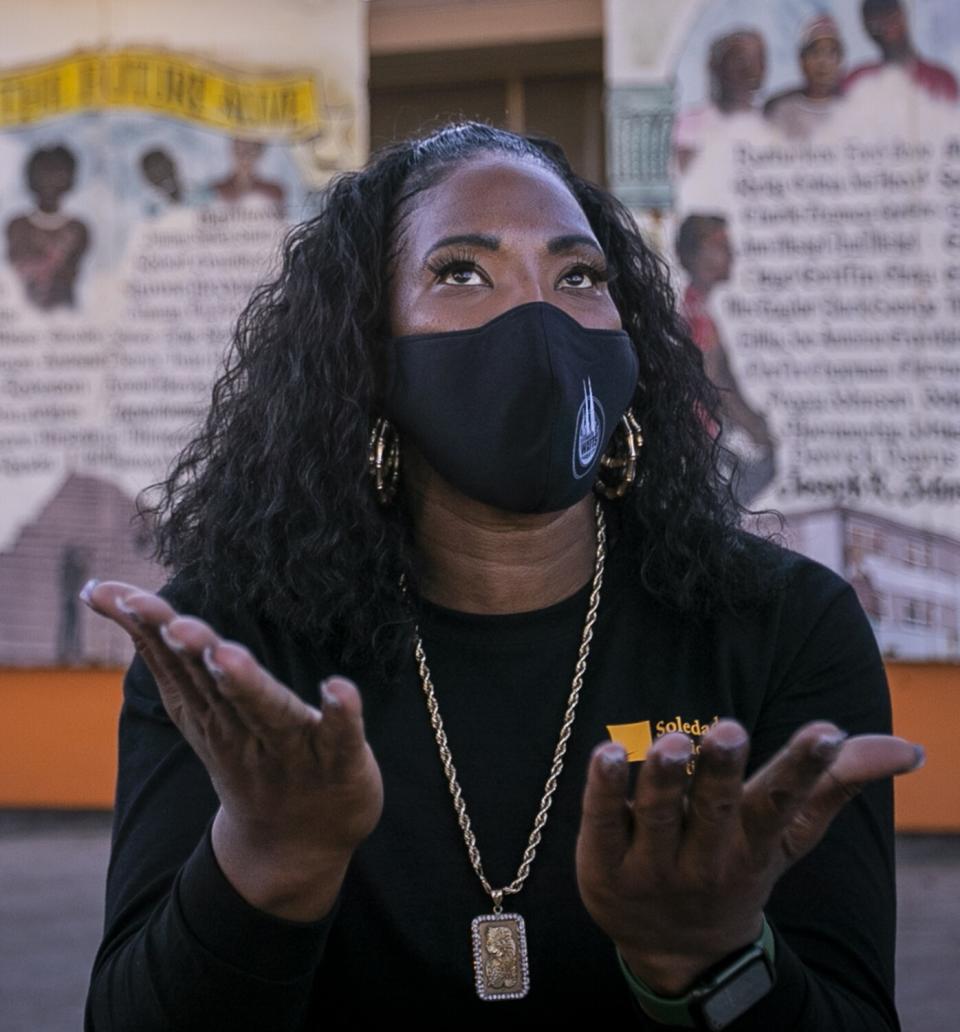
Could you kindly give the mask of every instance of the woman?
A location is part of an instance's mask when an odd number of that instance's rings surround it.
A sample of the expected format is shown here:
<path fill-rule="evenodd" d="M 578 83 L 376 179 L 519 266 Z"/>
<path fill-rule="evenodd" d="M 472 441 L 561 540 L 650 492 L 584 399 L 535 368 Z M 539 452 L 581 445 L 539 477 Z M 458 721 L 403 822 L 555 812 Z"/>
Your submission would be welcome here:
<path fill-rule="evenodd" d="M 662 267 L 613 198 L 576 177 L 556 151 L 492 128 L 467 123 L 389 149 L 331 186 L 323 213 L 291 234 L 280 276 L 251 300 L 203 432 L 184 453 L 167 484 L 159 540 L 178 573 L 160 598 L 114 582 L 88 585 L 85 600 L 131 633 L 139 653 L 126 681 L 106 936 L 93 971 L 88 1029 L 299 1029 L 400 1012 L 431 1019 L 598 1014 L 629 1017 L 639 1028 L 695 1019 L 687 992 L 712 977 L 714 1027 L 893 1028 L 890 783 L 869 786 L 841 811 L 818 849 L 802 860 L 860 784 L 915 766 L 914 747 L 880 734 L 845 740 L 841 731 L 885 731 L 889 718 L 881 664 L 851 590 L 823 568 L 741 534 L 700 410 L 718 410 L 695 346 L 682 334 Z M 612 501 L 590 499 L 597 471 Z M 629 762 L 645 758 L 631 793 Z"/>

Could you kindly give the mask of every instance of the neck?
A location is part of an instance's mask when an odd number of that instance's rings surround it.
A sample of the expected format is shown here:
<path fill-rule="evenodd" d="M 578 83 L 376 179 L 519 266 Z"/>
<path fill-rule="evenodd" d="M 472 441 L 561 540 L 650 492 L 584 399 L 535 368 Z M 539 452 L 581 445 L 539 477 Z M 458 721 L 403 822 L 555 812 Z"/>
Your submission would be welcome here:
<path fill-rule="evenodd" d="M 883 57 L 886 62 L 896 64 L 906 64 L 913 60 L 915 56 L 910 40 L 904 40 L 885 49 L 883 53 Z"/>
<path fill-rule="evenodd" d="M 459 611 L 486 614 L 523 612 L 547 607 L 573 595 L 589 581 L 594 571 L 596 531 L 592 500 L 589 496 L 569 509 L 549 514 L 517 514 L 501 511 L 461 495 L 408 448 L 404 452 L 404 483 L 414 522 L 414 536 L 421 563 L 421 594 L 431 602 Z"/>
<path fill-rule="evenodd" d="M 722 95 L 717 104 L 718 108 L 725 113 L 732 113 L 751 110 L 753 106 L 753 92 L 737 93 Z"/>

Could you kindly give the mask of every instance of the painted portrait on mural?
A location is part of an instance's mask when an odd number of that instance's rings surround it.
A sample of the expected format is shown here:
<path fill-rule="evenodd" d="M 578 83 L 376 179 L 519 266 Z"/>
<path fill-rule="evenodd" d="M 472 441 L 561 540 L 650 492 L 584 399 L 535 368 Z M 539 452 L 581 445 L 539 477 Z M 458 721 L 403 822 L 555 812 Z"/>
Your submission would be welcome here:
<path fill-rule="evenodd" d="M 709 96 L 700 103 L 682 109 L 675 118 L 673 143 L 677 169 L 683 174 L 701 148 L 705 137 L 725 131 L 729 119 L 747 120 L 759 114 L 757 100 L 764 83 L 766 68 L 766 45 L 762 35 L 753 28 L 740 28 L 715 38 L 710 44 L 706 62 L 709 80 Z"/>
<path fill-rule="evenodd" d="M 723 442 L 737 452 L 739 460 L 735 473 L 735 493 L 742 504 L 749 505 L 773 479 L 775 471 L 774 442 L 765 416 L 753 408 L 746 399 L 731 365 L 720 331 L 711 311 L 710 296 L 715 288 L 729 281 L 734 261 L 726 220 L 721 215 L 691 214 L 685 217 L 679 227 L 674 246 L 677 259 L 689 279 L 680 303 L 693 339 L 702 352 L 706 373 L 722 391 Z"/>
<path fill-rule="evenodd" d="M 908 16 L 903 0 L 864 0 L 861 10 L 864 30 L 880 50 L 879 59 L 859 65 L 852 70 L 843 82 L 844 92 L 886 69 L 902 69 L 914 84 L 933 98 L 954 102 L 958 99 L 958 84 L 954 73 L 949 69 L 924 58 L 917 50 L 912 41 Z"/>
<path fill-rule="evenodd" d="M 28 301 L 37 308 L 47 310 L 60 306 L 74 307 L 75 303 L 75 282 L 79 265 L 90 245 L 90 233 L 86 223 L 62 210 L 63 201 L 74 185 L 77 160 L 68 146 L 61 144 L 48 148 L 38 148 L 30 154 L 25 167 L 25 182 L 35 202 L 32 210 L 12 218 L 6 223 L 7 259 L 21 281 Z"/>
<path fill-rule="evenodd" d="M 255 202 L 260 199 L 273 208 L 278 217 L 282 217 L 284 212 L 285 189 L 280 183 L 271 181 L 258 174 L 257 167 L 265 148 L 264 142 L 258 140 L 232 139 L 231 144 L 232 166 L 227 176 L 210 184 L 209 190 L 216 199 L 229 203 Z"/>
<path fill-rule="evenodd" d="M 181 183 L 179 171 L 175 160 L 165 149 L 158 147 L 144 152 L 139 161 L 139 167 L 145 180 L 154 190 L 155 194 L 146 210 L 147 214 L 156 215 L 172 206 L 184 203 L 184 189 Z"/>
<path fill-rule="evenodd" d="M 674 250 L 689 326 L 723 395 L 724 433 L 743 470 L 735 489 L 745 505 L 785 513 L 789 543 L 844 574 L 854 584 L 886 655 L 910 658 L 957 658 L 960 652 L 960 399 L 946 385 L 960 377 L 960 114 L 956 79 L 960 63 L 960 8 L 940 0 L 837 0 L 830 2 L 731 0 L 701 5 L 677 62 L 677 109 L 673 139 L 676 232 Z"/>
<path fill-rule="evenodd" d="M 838 26 L 833 16 L 824 14 L 814 16 L 803 26 L 798 43 L 798 63 L 803 79 L 803 84 L 775 94 L 766 101 L 763 110 L 764 116 L 787 137 L 793 139 L 805 139 L 811 136 L 830 116 L 843 94 L 843 73 L 844 49 Z"/>

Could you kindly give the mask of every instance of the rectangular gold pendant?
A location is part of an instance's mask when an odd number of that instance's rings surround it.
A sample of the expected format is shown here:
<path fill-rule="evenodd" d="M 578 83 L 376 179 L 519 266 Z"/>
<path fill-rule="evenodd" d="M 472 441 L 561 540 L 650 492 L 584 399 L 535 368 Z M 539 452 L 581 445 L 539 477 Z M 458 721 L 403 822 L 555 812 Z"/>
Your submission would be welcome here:
<path fill-rule="evenodd" d="M 475 917 L 472 923 L 472 941 L 477 993 L 482 1000 L 519 999 L 527 995 L 529 988 L 528 956 L 524 920 L 519 914 L 502 913 Z"/>

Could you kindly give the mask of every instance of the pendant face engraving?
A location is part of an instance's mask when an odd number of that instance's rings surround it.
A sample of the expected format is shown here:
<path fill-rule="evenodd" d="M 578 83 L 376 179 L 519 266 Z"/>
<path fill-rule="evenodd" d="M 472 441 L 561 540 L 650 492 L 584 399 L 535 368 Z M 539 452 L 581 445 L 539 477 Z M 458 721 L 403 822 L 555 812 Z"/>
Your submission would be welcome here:
<path fill-rule="evenodd" d="M 527 995 L 529 988 L 529 976 L 527 947 L 523 917 L 518 914 L 502 913 L 476 917 L 471 924 L 477 995 L 483 1000 L 520 999 Z"/>

